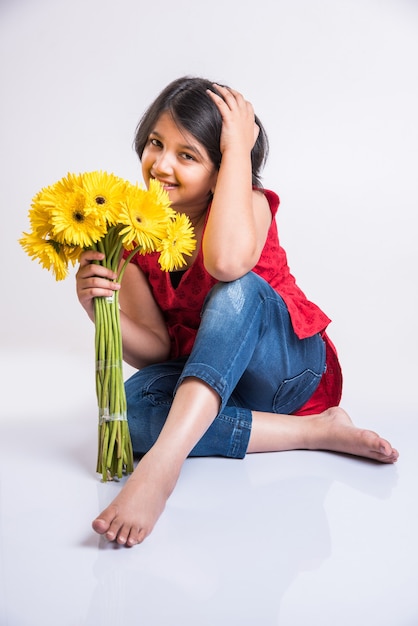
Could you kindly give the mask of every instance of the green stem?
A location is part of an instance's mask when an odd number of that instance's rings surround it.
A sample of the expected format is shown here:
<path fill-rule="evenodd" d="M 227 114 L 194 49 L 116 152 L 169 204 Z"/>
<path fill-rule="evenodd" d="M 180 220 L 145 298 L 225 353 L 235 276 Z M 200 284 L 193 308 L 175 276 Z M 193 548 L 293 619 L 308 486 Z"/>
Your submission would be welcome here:
<path fill-rule="evenodd" d="M 142 248 L 139 244 L 138 246 L 134 248 L 126 258 L 120 270 L 117 278 L 117 282 L 121 282 L 125 271 L 131 260 L 137 252 Z"/>
<path fill-rule="evenodd" d="M 133 456 L 132 445 L 126 415 L 126 399 L 123 376 L 123 359 L 118 292 L 114 292 L 112 300 L 102 297 L 96 297 L 94 301 L 95 327 L 96 381 L 96 389 L 100 420 L 99 425 L 97 471 L 101 474 L 104 481 L 113 479 L 116 475 L 120 479 L 123 473 L 131 473 L 133 469 Z M 117 272 L 122 246 L 122 241 L 119 235 L 120 228 L 112 227 L 101 241 L 94 244 L 91 248 L 101 251 L 105 256 L 105 260 L 99 263 Z M 119 282 L 129 261 L 139 248 L 136 248 L 128 257 L 118 277 Z"/>

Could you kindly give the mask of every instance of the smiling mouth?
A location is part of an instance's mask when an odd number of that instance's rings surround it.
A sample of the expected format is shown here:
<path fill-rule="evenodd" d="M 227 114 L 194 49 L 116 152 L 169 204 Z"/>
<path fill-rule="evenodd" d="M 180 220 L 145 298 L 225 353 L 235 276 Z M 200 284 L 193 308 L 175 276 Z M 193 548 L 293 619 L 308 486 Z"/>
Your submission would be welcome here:
<path fill-rule="evenodd" d="M 167 190 L 173 189 L 178 187 L 177 183 L 162 180 L 155 177 L 152 177 L 153 179 L 158 181 L 166 191 Z"/>

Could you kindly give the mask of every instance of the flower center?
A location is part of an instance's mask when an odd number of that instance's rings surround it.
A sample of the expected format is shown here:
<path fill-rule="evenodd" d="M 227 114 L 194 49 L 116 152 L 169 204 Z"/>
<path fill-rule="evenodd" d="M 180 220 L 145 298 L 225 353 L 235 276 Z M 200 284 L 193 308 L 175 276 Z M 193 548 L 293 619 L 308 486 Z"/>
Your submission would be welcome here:
<path fill-rule="evenodd" d="M 75 222 L 81 223 L 83 222 L 85 218 L 83 213 L 79 211 L 74 211 L 73 216 Z"/>
<path fill-rule="evenodd" d="M 98 196 L 95 198 L 95 202 L 99 205 L 101 205 L 105 204 L 106 200 L 103 196 Z"/>

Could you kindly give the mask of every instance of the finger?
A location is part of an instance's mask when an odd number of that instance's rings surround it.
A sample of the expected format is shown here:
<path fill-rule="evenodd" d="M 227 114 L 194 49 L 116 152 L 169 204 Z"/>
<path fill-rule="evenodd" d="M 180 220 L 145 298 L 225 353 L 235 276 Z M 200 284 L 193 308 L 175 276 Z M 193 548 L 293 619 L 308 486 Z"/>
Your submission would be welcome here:
<path fill-rule="evenodd" d="M 115 282 L 112 280 L 105 277 L 91 276 L 93 277 L 83 277 L 78 283 L 78 289 L 81 291 L 90 291 L 94 290 L 96 295 L 99 290 L 115 291 L 120 289 L 120 283 Z"/>
<path fill-rule="evenodd" d="M 253 107 L 250 103 L 246 101 L 243 95 L 238 91 L 232 88 L 228 87 L 224 87 L 215 83 L 214 86 L 222 95 L 227 103 L 232 105 L 236 103 L 240 106 L 248 106 Z"/>
<path fill-rule="evenodd" d="M 241 96 L 241 94 L 237 91 L 229 87 L 227 87 L 220 85 L 216 83 L 213 83 L 214 88 L 224 96 L 227 97 L 231 95 L 235 96 L 233 97 Z"/>
<path fill-rule="evenodd" d="M 105 255 L 102 253 L 98 251 L 90 250 L 88 250 L 83 252 L 80 256 L 79 263 L 80 267 L 87 265 L 92 263 L 92 261 L 99 261 L 104 259 Z"/>
<path fill-rule="evenodd" d="M 108 281 L 100 283 L 100 279 L 92 279 L 92 282 L 83 286 L 77 285 L 77 295 L 82 305 L 87 309 L 87 307 L 91 306 L 92 299 L 98 297 L 104 297 L 109 298 L 114 296 L 114 292 L 120 290 L 120 285 L 116 283 L 112 283 Z"/>
<path fill-rule="evenodd" d="M 226 105 L 224 98 L 214 91 L 210 89 L 207 89 L 206 91 L 210 98 L 219 106 L 219 105 L 224 106 Z M 215 84 L 214 87 L 216 88 Z"/>
<path fill-rule="evenodd" d="M 110 269 L 98 264 L 93 263 L 89 262 L 78 269 L 76 276 L 82 279 L 89 278 L 94 276 L 98 276 L 110 280 L 114 280 L 118 275 Z"/>
<path fill-rule="evenodd" d="M 235 96 L 231 93 L 229 89 L 220 86 L 214 83 L 213 87 L 220 93 L 208 89 L 207 92 L 218 107 L 221 112 L 231 110 L 236 102 Z"/>

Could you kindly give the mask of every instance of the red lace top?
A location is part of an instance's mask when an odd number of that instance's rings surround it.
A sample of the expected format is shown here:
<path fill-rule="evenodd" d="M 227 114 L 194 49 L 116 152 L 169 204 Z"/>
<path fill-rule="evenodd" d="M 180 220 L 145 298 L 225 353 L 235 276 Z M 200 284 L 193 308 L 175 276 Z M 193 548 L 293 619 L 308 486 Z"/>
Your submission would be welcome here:
<path fill-rule="evenodd" d="M 310 399 L 296 414 L 300 415 L 320 412 L 339 403 L 342 389 L 342 376 L 335 348 L 324 330 L 331 321 L 319 307 L 308 300 L 299 288 L 290 272 L 285 251 L 280 245 L 275 217 L 279 206 L 279 198 L 273 191 L 263 190 L 268 202 L 273 217 L 264 248 L 258 262 L 253 271 L 262 277 L 281 295 L 287 306 L 295 333 L 302 339 L 321 332 L 326 344 L 326 353 L 327 369 L 317 390 Z M 201 247 L 192 266 L 185 271 L 177 288 L 173 287 L 169 273 L 161 270 L 158 263 L 158 253 L 143 255 L 138 254 L 130 261 L 140 266 L 149 281 L 155 300 L 163 312 L 171 339 L 171 358 L 190 354 L 200 322 L 200 312 L 207 294 L 217 281 L 207 273 L 204 267 Z"/>

